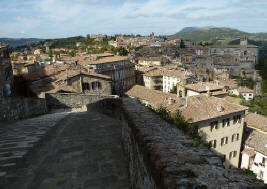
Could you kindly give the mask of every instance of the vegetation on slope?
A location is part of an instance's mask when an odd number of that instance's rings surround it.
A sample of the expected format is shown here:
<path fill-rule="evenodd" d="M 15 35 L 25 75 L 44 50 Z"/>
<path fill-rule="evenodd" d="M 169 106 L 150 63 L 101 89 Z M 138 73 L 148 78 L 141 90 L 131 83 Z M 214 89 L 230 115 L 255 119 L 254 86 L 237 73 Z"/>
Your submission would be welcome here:
<path fill-rule="evenodd" d="M 44 39 L 30 38 L 0 38 L 0 42 L 7 44 L 11 47 L 26 46 L 30 44 L 37 43 L 41 41 L 44 41 Z"/>

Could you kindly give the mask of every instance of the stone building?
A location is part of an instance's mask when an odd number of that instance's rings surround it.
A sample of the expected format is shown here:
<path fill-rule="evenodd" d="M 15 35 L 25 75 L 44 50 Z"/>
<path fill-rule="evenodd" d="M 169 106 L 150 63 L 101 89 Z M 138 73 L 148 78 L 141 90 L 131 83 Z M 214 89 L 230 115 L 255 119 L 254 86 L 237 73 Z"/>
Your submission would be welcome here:
<path fill-rule="evenodd" d="M 237 60 L 239 63 L 239 67 L 242 68 L 255 68 L 255 65 L 258 64 L 259 50 L 258 46 L 253 45 L 249 45 L 247 41 L 247 38 L 242 38 L 240 41 L 240 45 L 219 46 L 215 46 L 211 47 L 209 51 L 209 55 L 222 55 L 220 56 L 227 55 L 235 55 L 237 56 Z"/>
<path fill-rule="evenodd" d="M 12 68 L 11 63 L 8 46 L 1 43 L 0 44 L 0 97 L 5 96 L 10 96 L 12 92 L 13 80 Z"/>
<path fill-rule="evenodd" d="M 160 69 L 155 68 L 154 70 L 149 71 L 143 75 L 144 85 L 146 88 L 151 89 L 158 90 L 162 91 L 163 87 L 163 71 Z"/>
<path fill-rule="evenodd" d="M 224 166 L 227 168 L 235 167 L 235 168 L 239 167 L 241 141 L 243 134 L 243 130 L 246 107 L 228 102 L 224 99 L 206 95 L 198 95 L 185 98 L 180 98 L 176 95 L 154 90 L 150 90 L 142 86 L 138 86 L 136 85 L 125 94 L 133 98 L 137 98 L 145 104 L 150 105 L 154 108 L 165 107 L 172 113 L 175 113 L 178 109 L 187 121 L 194 127 L 198 127 L 198 131 L 204 140 L 210 143 L 213 151 L 224 158 Z"/>
<path fill-rule="evenodd" d="M 76 71 L 73 72 L 75 73 L 67 73 L 69 74 L 66 79 L 65 81 L 67 86 L 71 86 L 74 90 L 79 91 L 82 93 L 88 94 L 92 94 L 111 95 L 112 93 L 112 81 L 110 77 L 105 75 L 93 73 L 80 73 Z"/>
<path fill-rule="evenodd" d="M 136 83 L 135 68 L 135 64 L 131 62 L 130 61 L 128 57 L 116 56 L 112 54 L 106 53 L 102 54 L 100 54 L 90 55 L 86 57 L 74 57 L 78 59 L 77 62 L 85 68 L 89 70 L 93 70 L 95 72 L 99 74 L 102 74 L 111 77 L 114 85 L 114 93 L 117 94 L 121 94 L 125 91 L 126 91 L 130 88 Z"/>
<path fill-rule="evenodd" d="M 169 59 L 166 57 L 160 56 L 162 57 L 140 57 L 138 61 L 138 64 L 144 66 L 162 66 L 166 65 L 170 63 Z"/>

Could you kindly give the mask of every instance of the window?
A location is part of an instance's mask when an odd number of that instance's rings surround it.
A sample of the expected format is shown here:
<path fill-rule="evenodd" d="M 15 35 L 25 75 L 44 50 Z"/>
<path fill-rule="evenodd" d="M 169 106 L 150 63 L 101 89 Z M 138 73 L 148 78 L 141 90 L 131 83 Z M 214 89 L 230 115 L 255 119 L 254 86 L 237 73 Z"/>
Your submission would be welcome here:
<path fill-rule="evenodd" d="M 179 93 L 179 97 L 182 97 L 182 91 L 180 89 Z"/>
<path fill-rule="evenodd" d="M 99 81 L 96 81 L 92 82 L 92 88 L 93 90 L 97 90 L 102 89 L 101 83 Z"/>
<path fill-rule="evenodd" d="M 218 121 L 212 121 L 214 122 L 210 122 L 210 130 L 212 131 L 214 129 L 218 129 Z"/>
<path fill-rule="evenodd" d="M 228 126 L 230 126 L 230 119 L 228 117 L 227 119 L 223 119 L 223 127 Z"/>
<path fill-rule="evenodd" d="M 236 157 L 237 155 L 237 151 L 233 151 L 229 153 L 229 160 L 231 160 L 231 159 Z"/>
<path fill-rule="evenodd" d="M 233 134 L 232 137 L 232 142 L 240 140 L 239 139 L 239 134 L 237 133 L 235 134 Z"/>
<path fill-rule="evenodd" d="M 221 146 L 222 146 L 228 143 L 228 137 L 225 137 L 221 138 Z"/>
<path fill-rule="evenodd" d="M 216 148 L 216 140 L 213 140 L 209 142 L 212 148 Z"/>
<path fill-rule="evenodd" d="M 82 86 L 83 90 L 90 90 L 90 84 L 88 83 L 82 83 Z"/>
<path fill-rule="evenodd" d="M 234 124 L 239 123 L 241 123 L 241 115 L 237 115 L 233 117 L 234 121 L 233 122 Z"/>
<path fill-rule="evenodd" d="M 261 170 L 259 176 L 262 180 L 264 176 L 264 172 L 262 171 Z"/>

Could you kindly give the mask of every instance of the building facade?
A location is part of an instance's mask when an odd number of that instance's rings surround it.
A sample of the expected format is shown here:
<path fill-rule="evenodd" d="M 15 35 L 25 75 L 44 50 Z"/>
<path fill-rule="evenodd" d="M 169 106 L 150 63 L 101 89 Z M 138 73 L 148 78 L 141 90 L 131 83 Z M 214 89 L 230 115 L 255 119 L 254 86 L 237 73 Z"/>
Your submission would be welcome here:
<path fill-rule="evenodd" d="M 244 138 L 244 148 L 242 152 L 242 157 L 241 168 L 244 169 L 248 169 L 252 171 L 256 174 L 257 178 L 263 180 L 266 185 L 267 183 L 267 118 L 261 115 L 253 113 L 249 113 L 246 115 L 245 122 L 245 134 L 246 134 Z"/>
<path fill-rule="evenodd" d="M 233 45 L 225 46 L 211 47 L 209 51 L 209 55 L 235 55 L 237 56 L 237 60 L 239 63 L 239 67 L 241 68 L 250 69 L 250 68 L 254 69 L 256 64 L 258 64 L 259 53 L 259 49 L 258 46 L 253 45 L 249 45 L 248 42 L 247 38 L 241 38 L 240 43 L 240 45 Z"/>
<path fill-rule="evenodd" d="M 102 74 L 111 77 L 113 82 L 114 89 L 114 93 L 117 94 L 121 94 L 128 90 L 129 89 L 136 83 L 135 70 L 135 64 L 129 61 L 128 57 L 126 57 L 116 56 L 112 54 L 100 54 L 98 55 L 92 55 L 88 57 L 83 58 L 82 60 L 78 60 L 78 63 L 82 65 L 82 66 L 99 74 Z"/>

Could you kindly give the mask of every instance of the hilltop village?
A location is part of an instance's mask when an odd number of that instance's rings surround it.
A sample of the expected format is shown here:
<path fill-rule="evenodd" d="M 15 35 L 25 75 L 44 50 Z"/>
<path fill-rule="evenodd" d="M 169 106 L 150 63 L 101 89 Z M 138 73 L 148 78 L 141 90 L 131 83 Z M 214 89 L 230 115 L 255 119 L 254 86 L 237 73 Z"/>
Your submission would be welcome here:
<path fill-rule="evenodd" d="M 246 36 L 240 37 L 240 45 L 218 46 L 204 46 L 195 44 L 188 40 L 164 38 L 155 36 L 153 32 L 150 36 L 125 36 L 121 35 L 113 36 L 91 34 L 84 40 L 76 42 L 72 48 L 55 48 L 50 41 L 36 47 L 11 51 L 7 45 L 0 43 L 0 102 L 8 107 L 12 99 L 23 98 L 28 107 L 32 107 L 29 99 L 35 102 L 31 104 L 42 104 L 41 100 L 46 98 L 47 94 L 117 95 L 122 97 L 126 96 L 138 100 L 144 105 L 156 111 L 162 109 L 174 117 L 179 114 L 188 124 L 192 128 L 196 128 L 199 134 L 212 150 L 222 158 L 224 167 L 228 169 L 235 168 L 250 170 L 255 173 L 257 178 L 267 183 L 267 117 L 250 111 L 244 104 L 262 95 L 262 80 L 259 71 L 254 68 L 258 63 L 259 50 L 257 46 L 249 44 Z M 14 112 L 11 108 L 0 108 L 3 120 L 13 119 Z"/>

